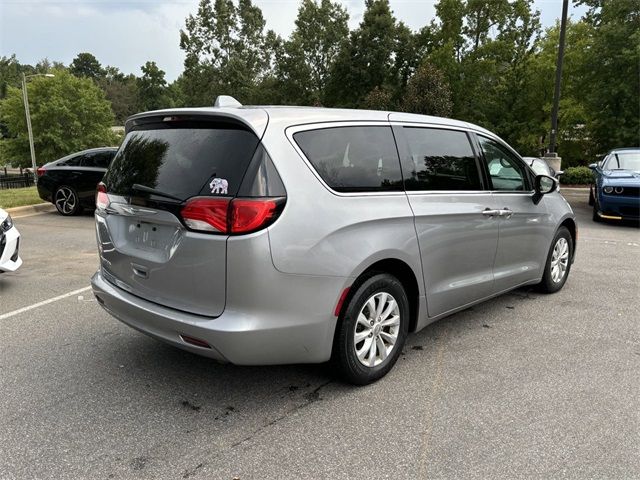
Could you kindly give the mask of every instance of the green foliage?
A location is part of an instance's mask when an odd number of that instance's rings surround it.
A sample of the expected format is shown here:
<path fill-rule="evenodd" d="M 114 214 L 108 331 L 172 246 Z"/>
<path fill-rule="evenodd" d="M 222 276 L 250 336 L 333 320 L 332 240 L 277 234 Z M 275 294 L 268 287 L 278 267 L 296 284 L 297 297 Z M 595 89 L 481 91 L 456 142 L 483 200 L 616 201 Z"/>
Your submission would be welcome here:
<path fill-rule="evenodd" d="M 388 0 L 366 0 L 366 7 L 362 21 L 357 29 L 351 33 L 350 40 L 342 49 L 338 55 L 331 71 L 331 77 L 328 83 L 325 95 L 325 101 L 328 106 L 335 106 L 356 107 L 361 104 L 366 96 L 377 87 L 389 87 L 393 85 L 394 64 L 393 60 L 397 46 L 396 39 L 397 28 L 396 20 L 391 11 Z"/>
<path fill-rule="evenodd" d="M 167 86 L 165 78 L 165 72 L 157 67 L 155 62 L 148 61 L 141 68 L 143 75 L 137 79 L 137 86 L 138 108 L 141 111 L 145 111 L 156 110 L 170 107 L 167 94 Z"/>
<path fill-rule="evenodd" d="M 232 0 L 201 0 L 196 16 L 190 15 L 186 21 L 186 28 L 180 32 L 180 46 L 186 53 L 184 79 L 182 83 L 184 98 L 190 105 L 211 105 L 217 95 L 226 94 L 232 95 L 244 103 L 253 103 L 256 90 L 272 70 L 272 59 L 274 52 L 274 44 L 278 43 L 277 36 L 271 31 L 265 32 L 265 22 L 261 10 L 253 4 L 251 0 L 239 0 L 237 7 Z"/>
<path fill-rule="evenodd" d="M 593 183 L 593 175 L 592 171 L 588 167 L 582 166 L 576 167 L 569 167 L 564 170 L 564 174 L 560 176 L 560 180 L 562 184 L 571 185 L 587 185 Z"/>
<path fill-rule="evenodd" d="M 425 63 L 418 69 L 408 82 L 402 106 L 402 110 L 406 112 L 419 114 L 441 116 L 446 117 L 450 115 L 452 107 L 451 92 L 449 86 L 441 72 L 431 64 Z"/>
<path fill-rule="evenodd" d="M 180 34 L 180 46 L 185 54 L 184 73 L 170 85 L 155 62 L 146 62 L 139 78 L 121 73 L 117 68 L 102 65 L 91 53 L 79 53 L 68 68 L 73 75 L 94 80 L 112 107 L 116 124 L 122 125 L 128 116 L 138 111 L 169 107 L 211 105 L 217 95 L 229 94 L 246 104 L 297 104 L 407 111 L 447 116 L 479 124 L 497 133 L 524 155 L 542 156 L 548 144 L 559 36 L 559 23 L 543 32 L 533 0 L 438 0 L 435 4 L 436 18 L 416 32 L 396 20 L 388 0 L 364 0 L 365 10 L 358 27 L 349 32 L 347 11 L 342 0 L 300 0 L 294 31 L 286 40 L 267 29 L 261 9 L 248 0 L 200 0 L 197 11 L 188 17 Z M 613 147 L 638 145 L 640 130 L 640 2 L 636 0 L 579 0 L 589 9 L 583 19 L 568 21 L 557 143 L 564 167 L 582 165 Z M 0 99 L 11 96 L 11 87 L 19 88 L 22 74 L 45 73 L 51 70 L 64 71 L 64 65 L 44 59 L 34 66 L 22 65 L 13 57 L 0 57 Z M 24 121 L 17 114 L 11 128 L 5 114 L 0 119 L 0 138 L 10 136 L 1 153 L 18 161 L 25 153 Z M 53 121 L 50 128 L 36 129 L 37 143 L 60 144 Z M 77 115 L 84 116 L 84 104 L 76 103 Z M 51 105 L 70 101 L 51 96 Z M 34 79 L 29 91 L 42 81 Z"/>
<path fill-rule="evenodd" d="M 36 187 L 26 187 L 28 188 L 2 189 L 0 191 L 0 208 L 6 209 L 15 207 L 38 204 L 44 202 L 40 198 Z"/>
<path fill-rule="evenodd" d="M 109 127 L 113 124 L 113 114 L 102 90 L 92 80 L 78 78 L 63 70 L 56 70 L 54 78 L 35 77 L 27 84 L 37 163 L 41 165 L 73 152 L 88 148 L 110 145 L 115 141 Z M 16 166 L 31 166 L 28 139 L 22 93 L 20 89 L 9 87 L 7 97 L 0 102 L 0 123 L 6 124 L 9 137 L 0 142 L 0 163 L 10 163 Z"/>
<path fill-rule="evenodd" d="M 77 55 L 69 66 L 69 71 L 73 76 L 89 78 L 95 80 L 96 80 L 102 77 L 105 73 L 100 63 L 95 56 L 90 53 L 84 52 Z"/>
<path fill-rule="evenodd" d="M 588 55 L 584 56 L 581 72 L 583 87 L 582 92 L 585 109 L 591 114 L 588 129 L 589 135 L 597 147 L 597 153 L 603 153 L 614 147 L 638 146 L 640 134 L 640 3 L 636 0 L 585 0 L 584 3 L 591 7 L 584 22 L 592 28 L 588 46 Z"/>
<path fill-rule="evenodd" d="M 340 51 L 348 40 L 349 30 L 347 21 L 349 17 L 344 7 L 329 0 L 302 0 L 295 23 L 296 27 L 288 41 L 274 47 L 276 55 L 276 76 L 281 87 L 284 102 L 313 104 L 321 102 L 324 90 L 332 67 Z"/>
<path fill-rule="evenodd" d="M 105 94 L 106 99 L 111 103 L 111 107 L 114 114 L 114 120 L 116 125 L 123 125 L 126 119 L 138 111 L 138 88 L 137 79 L 133 74 L 125 75 L 121 73 L 117 67 L 106 66 L 105 71 L 105 75 L 98 80 L 97 84 L 101 87 Z"/>

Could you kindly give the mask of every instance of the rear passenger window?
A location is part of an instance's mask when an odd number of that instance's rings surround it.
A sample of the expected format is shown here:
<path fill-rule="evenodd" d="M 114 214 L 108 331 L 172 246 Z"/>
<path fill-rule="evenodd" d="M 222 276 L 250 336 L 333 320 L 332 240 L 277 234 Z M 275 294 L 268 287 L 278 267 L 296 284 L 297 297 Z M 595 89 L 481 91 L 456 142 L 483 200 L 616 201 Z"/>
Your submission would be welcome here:
<path fill-rule="evenodd" d="M 380 126 L 356 126 L 352 127 L 339 127 L 299 132 L 292 136 L 323 180 L 334 190 L 344 192 L 402 190 L 402 176 L 394 138 L 390 127 Z"/>
<path fill-rule="evenodd" d="M 99 152 L 85 155 L 82 159 L 82 167 L 104 168 L 108 168 L 111 161 L 114 155 L 114 152 Z"/>
<path fill-rule="evenodd" d="M 405 186 L 407 190 L 482 190 L 478 168 L 472 148 L 466 133 L 459 131 L 429 128 L 404 127 L 403 130 L 408 143 L 410 159 L 404 162 L 405 172 Z"/>

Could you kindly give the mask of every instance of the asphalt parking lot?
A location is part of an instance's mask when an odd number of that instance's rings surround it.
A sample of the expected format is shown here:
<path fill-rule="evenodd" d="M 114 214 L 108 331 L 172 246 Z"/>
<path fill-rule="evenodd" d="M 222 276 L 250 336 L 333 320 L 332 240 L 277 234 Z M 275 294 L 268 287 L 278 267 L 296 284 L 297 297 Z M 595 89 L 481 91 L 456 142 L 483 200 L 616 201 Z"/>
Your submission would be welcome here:
<path fill-rule="evenodd" d="M 351 387 L 335 380 L 326 366 L 307 365 L 253 368 L 224 365 L 163 345 L 120 324 L 98 306 L 86 286 L 97 265 L 92 215 L 66 218 L 50 213 L 14 219 L 22 234 L 23 267 L 17 273 L 0 275 L 0 478 L 201 478 L 205 479 L 464 478 L 640 478 L 640 231 L 633 226 L 592 223 L 585 192 L 564 190 L 579 218 L 578 256 L 564 290 L 554 295 L 542 295 L 525 288 L 447 318 L 410 337 L 398 364 L 387 377 L 368 387 Z"/>

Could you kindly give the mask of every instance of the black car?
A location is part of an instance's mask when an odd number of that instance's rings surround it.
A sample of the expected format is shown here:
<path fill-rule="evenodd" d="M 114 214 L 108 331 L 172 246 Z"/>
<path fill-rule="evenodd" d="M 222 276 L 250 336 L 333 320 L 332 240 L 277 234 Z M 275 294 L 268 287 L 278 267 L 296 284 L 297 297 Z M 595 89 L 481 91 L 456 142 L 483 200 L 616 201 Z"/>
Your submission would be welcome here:
<path fill-rule="evenodd" d="M 85 150 L 67 156 L 38 168 L 37 172 L 38 178 L 37 186 L 39 195 L 42 199 L 55 205 L 59 213 L 66 216 L 75 215 L 81 212 L 83 208 L 93 209 L 95 205 L 95 194 L 97 185 L 101 180 L 118 150 L 114 147 L 105 147 Z"/>

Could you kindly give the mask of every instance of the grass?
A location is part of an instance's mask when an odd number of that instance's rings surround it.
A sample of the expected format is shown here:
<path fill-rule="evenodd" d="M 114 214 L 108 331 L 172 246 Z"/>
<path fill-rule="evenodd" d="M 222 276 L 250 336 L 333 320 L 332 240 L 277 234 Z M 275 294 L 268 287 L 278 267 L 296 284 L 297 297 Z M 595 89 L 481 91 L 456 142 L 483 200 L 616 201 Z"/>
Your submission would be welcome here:
<path fill-rule="evenodd" d="M 34 187 L 11 189 L 4 189 L 0 190 L 0 208 L 6 209 L 9 208 L 43 203 L 43 200 L 38 195 L 37 189 L 34 185 Z"/>

